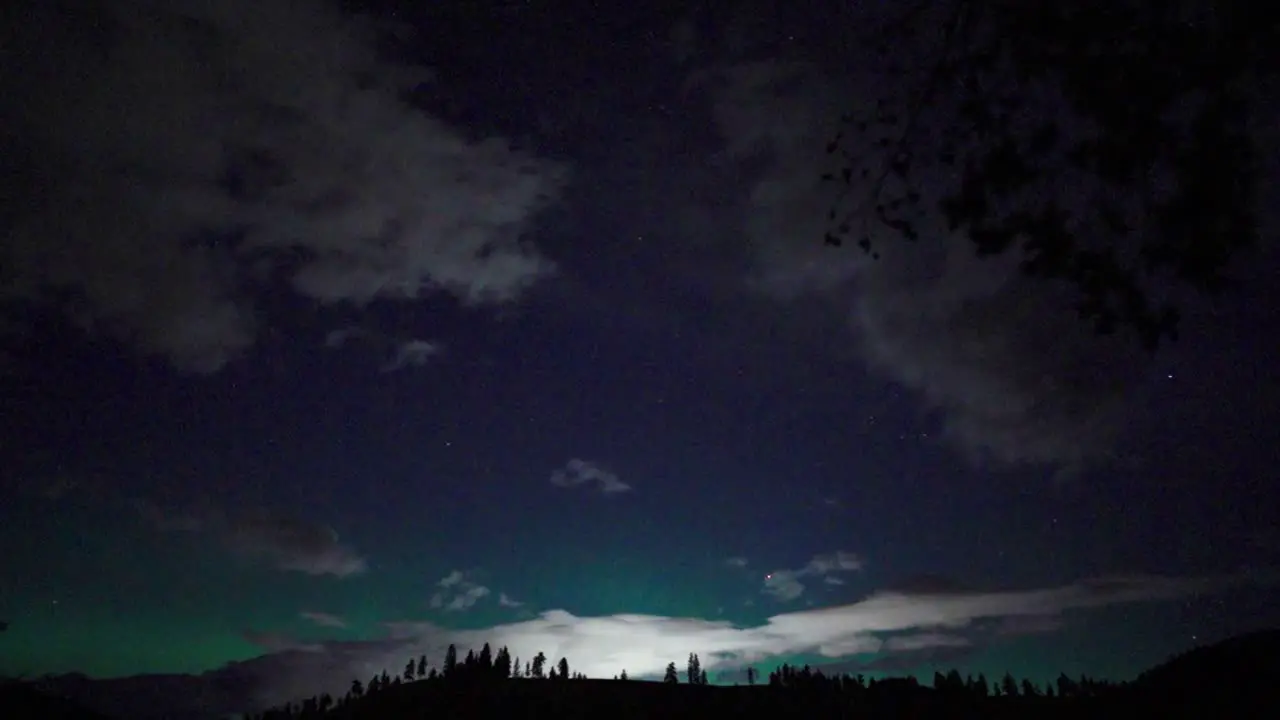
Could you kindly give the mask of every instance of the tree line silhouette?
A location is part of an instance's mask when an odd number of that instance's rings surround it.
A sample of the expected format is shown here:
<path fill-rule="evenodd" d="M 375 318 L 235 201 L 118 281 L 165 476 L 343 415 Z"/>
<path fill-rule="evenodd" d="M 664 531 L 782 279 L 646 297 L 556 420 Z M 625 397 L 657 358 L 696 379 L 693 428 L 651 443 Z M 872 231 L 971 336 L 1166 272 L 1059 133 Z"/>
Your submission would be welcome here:
<path fill-rule="evenodd" d="M 456 645 L 449 645 L 440 669 L 432 666 L 425 655 L 409 658 L 400 674 L 392 675 L 385 669 L 366 680 L 354 679 L 345 694 L 336 697 L 327 692 L 272 708 L 258 714 L 248 716 L 250 720 L 274 720 L 312 718 L 346 708 L 364 699 L 408 683 L 432 683 L 456 687 L 482 687 L 515 680 L 539 680 L 562 681 L 590 679 L 582 672 L 571 672 L 567 657 L 548 667 L 548 657 L 541 652 L 523 663 L 504 646 L 495 651 L 486 642 L 479 652 L 470 649 L 464 659 L 459 660 Z M 957 669 L 945 673 L 935 672 L 931 689 L 943 699 L 960 701 L 993 698 L 1067 698 L 1100 697 L 1120 686 L 1115 683 L 1082 676 L 1076 680 L 1061 673 L 1055 681 L 1040 685 L 1026 678 L 1018 679 L 1008 672 L 999 681 L 989 681 L 984 674 L 962 676 Z M 853 697 L 882 690 L 904 690 L 908 692 L 925 688 L 915 677 L 878 679 L 859 674 L 825 672 L 809 665 L 797 666 L 784 663 L 767 676 L 767 687 L 806 694 Z M 703 686 L 710 685 L 708 674 L 696 653 L 690 653 L 686 662 L 683 684 L 675 661 L 667 664 L 660 684 Z M 755 667 L 746 667 L 745 672 L 746 685 L 756 687 L 760 678 Z M 622 682 L 630 679 L 624 668 L 611 680 Z"/>

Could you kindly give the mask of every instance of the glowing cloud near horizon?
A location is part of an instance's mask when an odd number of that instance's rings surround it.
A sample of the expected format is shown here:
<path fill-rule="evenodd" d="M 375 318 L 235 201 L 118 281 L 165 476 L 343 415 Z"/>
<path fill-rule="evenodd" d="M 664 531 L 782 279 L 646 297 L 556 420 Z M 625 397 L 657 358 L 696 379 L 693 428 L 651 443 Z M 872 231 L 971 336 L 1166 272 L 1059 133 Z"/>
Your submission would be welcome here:
<path fill-rule="evenodd" d="M 802 653 L 815 653 L 834 660 L 855 655 L 968 645 L 963 633 L 982 633 L 981 621 L 1016 619 L 1054 619 L 1066 612 L 1119 604 L 1175 599 L 1261 581 L 1241 576 L 1188 578 L 1155 576 L 1090 579 L 1055 588 L 1013 591 L 914 594 L 882 591 L 853 604 L 774 615 L 758 626 L 738 627 L 731 622 L 634 614 L 580 617 L 564 610 L 548 610 L 533 619 L 483 629 L 451 631 L 431 623 L 409 622 L 387 623 L 389 636 L 381 640 L 325 643 L 322 652 L 272 654 L 251 662 L 261 664 L 273 702 L 314 692 L 318 682 L 334 690 L 345 686 L 351 679 L 402 666 L 405 657 L 426 655 L 430 663 L 441 658 L 450 643 L 462 653 L 489 643 L 495 647 L 507 646 L 512 656 L 529 659 L 541 651 L 551 662 L 566 657 L 572 670 L 593 677 L 612 677 L 625 669 L 634 678 L 660 675 L 668 664 L 696 651 L 709 671 L 735 670 L 753 662 Z M 1046 622 L 1038 626 L 1053 629 L 1062 625 Z"/>

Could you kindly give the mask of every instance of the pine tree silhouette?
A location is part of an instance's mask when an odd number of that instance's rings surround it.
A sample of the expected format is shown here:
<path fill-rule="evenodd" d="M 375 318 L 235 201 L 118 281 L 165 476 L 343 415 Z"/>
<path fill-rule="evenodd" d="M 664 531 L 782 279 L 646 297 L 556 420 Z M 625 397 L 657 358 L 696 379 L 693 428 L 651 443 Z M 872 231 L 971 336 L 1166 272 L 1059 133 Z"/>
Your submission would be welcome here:
<path fill-rule="evenodd" d="M 511 677 L 512 661 L 508 648 L 504 646 L 498 650 L 495 657 L 494 664 L 494 672 L 496 678 L 505 679 Z"/>
<path fill-rule="evenodd" d="M 450 644 L 447 648 L 442 672 L 446 678 L 452 677 L 456 674 L 458 661 L 457 660 L 457 649 L 454 644 Z"/>

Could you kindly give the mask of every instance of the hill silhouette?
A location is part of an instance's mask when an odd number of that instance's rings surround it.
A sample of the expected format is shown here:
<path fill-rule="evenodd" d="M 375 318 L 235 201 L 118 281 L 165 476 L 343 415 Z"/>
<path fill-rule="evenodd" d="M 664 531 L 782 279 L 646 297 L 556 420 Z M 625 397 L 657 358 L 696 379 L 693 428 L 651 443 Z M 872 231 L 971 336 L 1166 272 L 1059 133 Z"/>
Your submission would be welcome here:
<path fill-rule="evenodd" d="M 26 683 L 7 682 L 0 685 L 0 716 L 7 720 L 108 720 L 109 716 L 97 713 L 67 699 L 38 691 Z"/>
<path fill-rule="evenodd" d="M 1233 637 L 1211 645 L 1201 646 L 1180 654 L 1140 675 L 1132 684 L 1131 690 L 1145 702 L 1164 706 L 1219 708 L 1226 706 L 1241 707 L 1257 703 L 1275 704 L 1276 689 L 1280 687 L 1280 630 L 1268 630 Z"/>

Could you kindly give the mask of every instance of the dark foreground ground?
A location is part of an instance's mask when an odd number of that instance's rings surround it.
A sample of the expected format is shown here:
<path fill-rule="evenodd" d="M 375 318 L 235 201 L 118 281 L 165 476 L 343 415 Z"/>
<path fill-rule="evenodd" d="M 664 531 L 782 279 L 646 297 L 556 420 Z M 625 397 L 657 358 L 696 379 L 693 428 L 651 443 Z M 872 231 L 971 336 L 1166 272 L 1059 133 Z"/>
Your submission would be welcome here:
<path fill-rule="evenodd" d="M 988 698 L 984 700 L 944 698 L 930 689 L 873 693 L 859 699 L 765 687 L 665 687 L 656 683 L 600 681 L 575 681 L 562 688 L 548 687 L 547 683 L 515 682 L 488 693 L 442 692 L 429 697 L 410 686 L 338 710 L 326 717 L 384 719 L 486 717 L 640 719 L 771 717 L 776 718 L 1025 718 L 1032 719 L 1169 717 L 1240 718 L 1280 717 L 1280 706 L 1273 699 L 1267 707 L 1248 702 L 1173 703 L 1133 695 L 1108 698 Z"/>
<path fill-rule="evenodd" d="M 544 681 L 510 681 L 488 688 L 456 688 L 442 684 L 416 683 L 395 687 L 323 714 L 325 719 L 414 720 L 425 718 L 599 718 L 603 720 L 760 717 L 841 718 L 1026 718 L 1035 720 L 1166 717 L 1218 719 L 1280 717 L 1280 692 L 1267 697 L 1236 692 L 1197 701 L 1165 699 L 1127 692 L 1104 698 L 949 698 L 928 688 L 900 687 L 855 698 L 770 687 L 665 686 L 659 683 L 600 680 Z M 102 720 L 107 717 L 32 691 L 7 689 L 0 694 L 0 716 L 6 720 Z M 294 713 L 266 715 L 270 718 L 301 718 L 318 716 Z"/>

